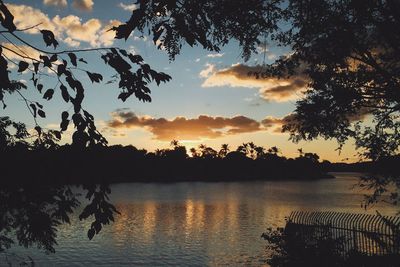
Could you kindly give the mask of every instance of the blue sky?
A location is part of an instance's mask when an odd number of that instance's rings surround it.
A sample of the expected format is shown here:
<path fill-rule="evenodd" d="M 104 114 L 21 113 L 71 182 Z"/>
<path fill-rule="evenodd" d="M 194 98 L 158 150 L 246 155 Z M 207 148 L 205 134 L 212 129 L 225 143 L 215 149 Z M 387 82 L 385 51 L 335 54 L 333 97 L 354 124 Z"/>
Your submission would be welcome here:
<path fill-rule="evenodd" d="M 51 29 L 55 34 L 61 46 L 56 50 L 116 46 L 142 56 L 146 62 L 156 70 L 165 72 L 172 76 L 172 81 L 158 86 L 151 84 L 153 102 L 143 103 L 133 97 L 129 98 L 125 103 L 117 98 L 119 92 L 114 84 L 105 84 L 114 72 L 101 61 L 99 52 L 81 53 L 77 55 L 86 59 L 90 63 L 79 67 L 104 75 L 104 82 L 100 84 L 92 84 L 84 71 L 74 71 L 86 88 L 84 107 L 94 115 L 98 126 L 112 144 L 129 144 L 150 150 L 167 147 L 172 139 L 179 139 L 188 147 L 197 147 L 201 142 L 218 149 L 222 143 L 229 143 L 232 149 L 244 142 L 254 142 L 265 147 L 278 146 L 286 156 L 297 156 L 297 149 L 302 147 L 305 152 L 316 152 L 324 159 L 339 161 L 345 158 L 354 159 L 355 152 L 352 145 L 346 145 L 341 155 L 335 150 L 336 142 L 319 140 L 309 143 L 294 144 L 288 140 L 289 135 L 279 133 L 283 118 L 293 112 L 296 99 L 300 98 L 307 78 L 300 76 L 285 80 L 269 79 L 261 80 L 247 75 L 248 71 L 259 69 L 265 57 L 265 63 L 272 63 L 278 56 L 290 53 L 288 49 L 274 46 L 273 42 L 259 48 L 260 53 L 252 56 L 248 62 L 243 62 L 238 44 L 232 41 L 218 53 L 210 52 L 198 47 L 184 46 L 175 61 L 170 62 L 165 51 L 157 49 L 149 37 L 141 38 L 137 31 L 126 41 L 114 40 L 111 32 L 106 32 L 111 26 L 128 20 L 133 7 L 130 1 L 70 0 L 35 0 L 29 1 L 16 0 L 5 2 L 14 14 L 17 27 L 22 28 L 41 23 L 37 28 L 25 33 L 18 33 L 20 37 L 43 49 L 53 50 L 49 47 L 45 47 L 38 29 Z M 53 99 L 48 102 L 34 89 L 29 74 L 17 74 L 13 68 L 13 79 L 24 80 L 30 89 L 23 93 L 27 98 L 44 104 L 47 118 L 38 120 L 40 124 L 48 128 L 55 128 L 59 125 L 61 111 L 71 110 L 71 105 L 64 102 L 57 90 Z M 33 120 L 20 97 L 16 95 L 7 95 L 5 100 L 8 107 L 0 112 L 1 116 L 7 115 L 16 120 L 24 122 L 30 127 L 34 127 Z M 42 76 L 45 89 L 54 87 L 57 83 L 55 78 Z M 8 40 L 0 35 L 2 45 L 10 45 Z M 17 43 L 27 54 L 33 52 Z M 118 127 L 112 127 L 112 121 L 118 121 Z M 69 143 L 70 137 L 66 133 L 64 141 Z M 8 54 L 17 63 L 19 58 Z M 68 134 L 74 129 L 70 126 Z M 200 115 L 207 116 L 200 119 Z"/>

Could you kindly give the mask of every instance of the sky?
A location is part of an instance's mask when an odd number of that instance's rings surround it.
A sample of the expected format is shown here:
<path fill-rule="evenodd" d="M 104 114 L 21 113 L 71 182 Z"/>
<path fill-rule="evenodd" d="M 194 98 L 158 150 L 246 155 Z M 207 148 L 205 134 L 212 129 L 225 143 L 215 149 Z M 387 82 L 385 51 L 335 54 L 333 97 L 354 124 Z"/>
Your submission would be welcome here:
<path fill-rule="evenodd" d="M 356 161 L 356 153 L 352 142 L 346 144 L 340 154 L 336 151 L 337 143 L 333 140 L 319 140 L 295 144 L 289 140 L 289 134 L 280 132 L 282 124 L 294 110 L 296 100 L 301 98 L 308 79 L 300 75 L 285 79 L 268 78 L 260 80 L 248 75 L 249 71 L 262 70 L 262 65 L 271 63 L 280 56 L 285 55 L 291 52 L 288 48 L 278 47 L 270 42 L 259 47 L 257 52 L 246 63 L 241 56 L 240 47 L 233 40 L 218 53 L 207 51 L 200 47 L 183 46 L 181 53 L 171 63 L 166 52 L 156 46 L 150 38 L 136 31 L 127 41 L 114 39 L 114 33 L 108 29 L 128 20 L 132 11 L 136 7 L 132 1 L 110 0 L 12 0 L 4 1 L 14 16 L 14 22 L 19 30 L 41 24 L 27 31 L 16 33 L 23 39 L 45 50 L 54 51 L 52 47 L 45 47 L 39 30 L 47 29 L 53 31 L 60 45 L 56 50 L 105 47 L 120 47 L 134 54 L 140 54 L 153 69 L 169 74 L 173 78 L 170 82 L 159 85 L 150 84 L 152 103 L 144 103 L 133 97 L 124 102 L 117 98 L 119 91 L 114 83 L 107 84 L 114 72 L 102 62 L 99 51 L 79 53 L 78 57 L 83 57 L 89 64 L 79 64 L 81 69 L 102 74 L 104 78 L 103 83 L 92 84 L 85 71 L 79 70 L 73 71 L 87 90 L 83 104 L 84 108 L 93 114 L 98 128 L 108 140 L 110 144 L 132 145 L 152 151 L 156 149 L 169 147 L 172 139 L 178 140 L 188 148 L 205 144 L 219 150 L 221 144 L 228 143 L 233 150 L 242 143 L 251 142 L 267 148 L 277 146 L 286 157 L 298 157 L 298 149 L 319 154 L 321 158 L 336 162 L 343 161 Z M 58 89 L 51 101 L 45 101 L 33 86 L 28 73 L 16 74 L 16 67 L 9 63 L 12 73 L 12 78 L 24 82 L 29 88 L 23 95 L 29 99 L 45 105 L 44 109 L 47 115 L 45 119 L 38 119 L 39 125 L 49 129 L 57 129 L 61 120 L 60 112 L 72 110 L 72 104 L 64 102 Z M 15 120 L 26 123 L 30 128 L 34 128 L 34 121 L 19 95 L 5 95 L 6 109 L 0 111 L 0 116 L 9 116 Z M 0 36 L 0 41 L 3 46 L 13 47 L 10 41 L 18 45 L 18 50 L 38 58 L 39 53 L 4 34 Z M 58 86 L 54 75 L 41 75 L 42 82 L 49 88 Z M 69 142 L 73 128 L 71 124 L 62 141 Z M 20 59 L 16 55 L 5 51 L 7 57 L 17 63 Z"/>

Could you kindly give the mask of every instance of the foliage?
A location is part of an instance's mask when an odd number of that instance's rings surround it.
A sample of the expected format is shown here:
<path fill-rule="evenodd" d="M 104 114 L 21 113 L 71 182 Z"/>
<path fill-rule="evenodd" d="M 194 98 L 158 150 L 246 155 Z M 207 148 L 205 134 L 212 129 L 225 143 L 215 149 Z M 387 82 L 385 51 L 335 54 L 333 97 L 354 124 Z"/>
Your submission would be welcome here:
<path fill-rule="evenodd" d="M 303 226 L 303 229 L 299 229 L 299 226 L 288 221 L 285 228 L 279 228 L 275 229 L 269 228 L 261 237 L 267 241 L 267 249 L 269 256 L 267 263 L 274 267 L 307 266 L 360 266 L 369 267 L 382 266 L 393 267 L 398 265 L 399 254 L 390 254 L 378 256 L 370 256 L 351 249 L 345 256 L 342 252 L 348 245 L 345 236 L 332 235 L 332 231 L 329 225 L 320 225 L 316 228 L 309 226 Z M 373 235 L 368 236 L 377 242 L 379 237 Z M 392 243 L 386 245 L 397 246 Z M 313 232 L 318 229 L 317 233 Z M 398 226 L 394 226 L 398 230 Z M 379 242 L 380 245 L 385 245 Z"/>
<path fill-rule="evenodd" d="M 79 195 L 68 185 L 47 185 L 40 181 L 40 185 L 34 183 L 38 181 L 31 181 L 22 186 L 8 185 L 3 183 L 0 192 L 0 211 L 2 215 L 0 219 L 0 253 L 11 246 L 16 240 L 19 245 L 26 247 L 36 246 L 48 252 L 55 252 L 54 246 L 56 245 L 57 227 L 64 223 L 70 223 L 70 214 L 81 204 L 78 199 Z M 114 206 L 108 202 L 108 196 L 111 192 L 107 186 L 84 185 L 83 187 L 87 192 L 85 197 L 90 203 L 85 207 L 79 217 L 81 220 L 89 218 L 94 219 L 88 231 L 88 236 L 91 240 L 94 235 L 100 232 L 102 226 L 108 224 L 114 220 L 113 214 L 117 212 Z"/>
<path fill-rule="evenodd" d="M 26 85 L 20 82 L 11 80 L 9 63 L 16 65 L 18 68 L 17 72 L 26 75 L 30 75 L 30 80 L 33 85 L 46 101 L 50 101 L 59 91 L 64 102 L 72 104 L 73 110 L 72 115 L 67 111 L 62 111 L 62 120 L 60 126 L 60 131 L 53 131 L 49 133 L 55 141 L 60 140 L 63 133 L 68 129 L 70 122 L 74 124 L 73 144 L 79 147 L 84 147 L 97 144 L 106 145 L 107 141 L 97 129 L 94 123 L 94 117 L 86 110 L 82 106 L 85 96 L 85 89 L 82 83 L 75 76 L 75 72 L 85 72 L 92 83 L 100 83 L 104 79 L 101 74 L 92 72 L 87 69 L 88 63 L 84 58 L 79 57 L 79 54 L 94 51 L 99 51 L 104 64 L 110 67 L 115 73 L 113 82 L 118 82 L 119 93 L 118 98 L 125 102 L 132 95 L 144 102 L 151 102 L 149 83 L 154 82 L 158 85 L 171 79 L 169 75 L 154 70 L 146 63 L 140 55 L 134 55 L 120 48 L 100 48 L 56 51 L 58 43 L 53 32 L 45 29 L 40 29 L 45 45 L 54 47 L 55 51 L 44 50 L 33 45 L 23 39 L 18 33 L 31 29 L 16 29 L 13 20 L 13 16 L 0 0 L 1 21 L 5 30 L 1 31 L 2 36 L 8 35 L 18 41 L 10 41 L 13 46 L 12 48 L 0 44 L 0 100 L 6 109 L 5 94 L 19 94 L 23 99 L 27 108 L 34 118 L 38 142 L 41 143 L 46 136 L 44 131 L 39 125 L 36 119 L 47 117 L 43 104 L 27 99 L 24 95 L 23 90 L 28 89 Z M 40 53 L 39 58 L 35 58 L 18 49 L 18 44 L 23 44 Z M 44 84 L 43 76 L 49 76 L 47 72 L 52 73 L 51 77 L 57 81 L 56 85 L 46 90 L 42 90 L 49 85 Z M 4 49 L 22 59 L 18 63 L 7 57 L 3 51 Z M 39 28 L 39 24 L 30 28 Z"/>
<path fill-rule="evenodd" d="M 138 1 L 139 8 L 133 11 L 131 18 L 124 24 L 114 28 L 117 38 L 127 38 L 134 29 L 151 34 L 155 43 L 166 49 L 172 60 L 178 54 L 183 43 L 187 43 L 192 46 L 198 43 L 208 50 L 217 51 L 231 39 L 237 40 L 242 48 L 244 59 L 248 59 L 262 39 L 291 49 L 291 53 L 266 66 L 264 71 L 251 74 L 259 78 L 272 77 L 289 77 L 293 75 L 302 75 L 309 80 L 305 96 L 297 102 L 296 109 L 284 125 L 284 131 L 289 132 L 292 141 L 313 140 L 319 137 L 338 140 L 340 150 L 347 140 L 353 138 L 362 158 L 376 161 L 383 157 L 396 155 L 400 142 L 400 123 L 399 119 L 400 103 L 399 89 L 400 85 L 400 35 L 399 2 L 395 0 L 373 1 L 348 0 L 340 1 L 322 0 L 273 0 L 231 1 L 153 0 L 151 1 Z M 399 184 L 397 176 L 391 184 Z M 374 186 L 372 179 L 369 186 Z"/>
<path fill-rule="evenodd" d="M 348 1 L 290 1 L 288 19 L 292 26 L 289 30 L 280 32 L 277 36 L 283 45 L 291 47 L 293 51 L 291 55 L 278 61 L 271 70 L 282 69 L 289 72 L 300 67 L 309 78 L 309 88 L 304 99 L 298 101 L 294 119 L 286 125 L 285 130 L 290 132 L 294 141 L 314 139 L 319 136 L 337 139 L 341 145 L 350 137 L 356 138 L 356 146 L 366 149 L 362 155 L 369 159 L 376 160 L 383 156 L 393 155 L 399 146 L 398 129 L 399 125 L 398 121 L 399 101 L 398 93 L 399 83 L 399 39 L 395 29 L 399 27 L 400 21 L 395 13 L 399 3 L 395 1 Z M 362 127 L 358 122 L 368 115 L 373 118 L 371 126 Z"/>
<path fill-rule="evenodd" d="M 103 76 L 88 69 L 89 63 L 80 54 L 95 51 L 99 52 L 105 65 L 109 66 L 115 73 L 113 82 L 117 82 L 120 90 L 118 98 L 125 102 L 131 95 L 144 102 L 151 102 L 149 84 L 154 81 L 158 85 L 171 79 L 169 75 L 154 70 L 139 56 L 118 48 L 107 48 L 64 50 L 56 50 L 59 44 L 53 32 L 35 25 L 26 29 L 17 29 L 14 23 L 14 17 L 4 3 L 0 0 L 0 22 L 4 29 L 0 32 L 13 46 L 0 45 L 0 100 L 3 104 L 3 109 L 7 109 L 6 94 L 18 94 L 24 101 L 35 122 L 34 132 L 27 131 L 25 124 L 14 122 L 8 117 L 0 117 L 0 153 L 13 173 L 8 173 L 2 165 L 2 176 L 0 194 L 0 250 L 10 247 L 14 240 L 8 236 L 15 234 L 19 244 L 26 247 L 35 245 L 49 252 L 54 252 L 57 228 L 61 223 L 69 223 L 69 216 L 80 204 L 68 185 L 55 185 L 55 180 L 48 186 L 42 181 L 43 187 L 33 184 L 31 179 L 23 179 L 22 184 L 17 182 L 20 158 L 12 158 L 13 153 L 22 153 L 35 150 L 35 153 L 56 151 L 60 147 L 57 143 L 71 123 L 75 129 L 72 138 L 72 144 L 77 153 L 88 146 L 107 146 L 107 141 L 96 128 L 93 115 L 82 107 L 85 96 L 85 89 L 81 81 L 76 78 L 76 72 L 85 72 L 92 83 L 99 83 L 103 81 Z M 109 187 L 104 184 L 97 185 L 90 183 L 82 185 L 89 203 L 78 217 L 82 220 L 94 219 L 87 233 L 90 240 L 101 231 L 102 226 L 111 222 L 118 210 L 108 201 Z M 30 77 L 30 82 L 42 97 L 44 102 L 50 101 L 60 93 L 62 100 L 72 105 L 72 112 L 63 111 L 61 116 L 60 130 L 45 130 L 39 125 L 38 120 L 47 116 L 44 104 L 26 98 L 24 90 L 29 89 L 25 84 L 10 78 L 14 72 Z M 54 51 L 47 50 L 37 47 L 26 41 L 18 34 L 33 28 L 39 29 L 45 45 L 53 47 Z M 40 178 L 39 167 L 51 162 L 36 162 L 28 176 L 34 180 Z M 39 58 L 34 58 L 18 48 L 18 45 L 26 45 L 40 54 Z M 5 51 L 21 59 L 18 63 L 7 57 Z M 74 171 L 73 176 L 80 176 L 83 172 L 68 165 Z M 52 79 L 56 80 L 56 85 L 50 87 L 44 84 Z M 9 63 L 18 67 L 15 71 L 10 67 Z M 56 175 L 62 170 L 58 170 L 51 175 Z M 7 174 L 13 175 L 12 180 Z M 49 165 L 45 169 L 50 170 Z"/>
<path fill-rule="evenodd" d="M 143 33 L 147 31 L 153 36 L 154 44 L 161 48 L 165 48 L 169 55 L 172 61 L 179 52 L 183 44 L 186 43 L 192 46 L 200 44 L 204 49 L 218 52 L 221 46 L 225 45 L 232 39 L 237 40 L 242 48 L 242 54 L 244 58 L 248 59 L 252 52 L 256 51 L 257 45 L 260 41 L 260 32 L 264 29 L 273 29 L 277 28 L 276 21 L 281 10 L 277 4 L 281 1 L 239 0 L 209 0 L 205 1 L 187 0 L 182 1 L 166 0 L 137 0 L 138 8 L 133 11 L 129 21 L 112 29 L 116 31 L 116 38 L 123 38 L 128 39 L 133 30 L 138 30 Z M 268 12 L 268 21 L 264 18 Z"/>
<path fill-rule="evenodd" d="M 340 246 L 342 246 L 343 240 L 339 239 L 332 239 L 328 229 L 318 238 L 311 240 L 307 240 L 297 232 L 293 224 L 288 223 L 285 228 L 279 228 L 275 229 L 269 228 L 266 232 L 262 234 L 262 238 L 267 241 L 267 250 L 271 252 L 270 259 L 266 262 L 274 267 L 305 266 L 344 266 L 344 262 L 340 254 Z"/>
<path fill-rule="evenodd" d="M 117 38 L 129 38 L 134 29 L 152 35 L 154 43 L 160 48 L 165 48 L 172 61 L 179 53 L 184 42 L 192 46 L 199 44 L 209 51 L 217 51 L 232 39 L 237 40 L 242 49 L 242 56 L 247 59 L 260 43 L 268 38 L 279 45 L 290 47 L 293 52 L 265 68 L 265 72 L 254 74 L 259 77 L 272 76 L 285 77 L 300 73 L 309 79 L 308 89 L 304 98 L 299 101 L 291 120 L 287 120 L 284 130 L 290 132 L 292 141 L 311 140 L 321 137 L 338 140 L 340 148 L 349 138 L 354 138 L 363 157 L 376 161 L 398 153 L 400 125 L 399 117 L 400 103 L 400 51 L 400 30 L 399 2 L 395 0 L 372 1 L 348 0 L 339 1 L 323 0 L 235 0 L 209 0 L 205 1 L 185 0 L 138 0 L 138 9 L 133 11 L 130 19 L 125 23 L 113 28 Z M 74 126 L 73 145 L 78 148 L 108 144 L 96 127 L 93 116 L 81 106 L 85 97 L 85 89 L 80 81 L 75 78 L 74 72 L 84 71 L 92 83 L 102 82 L 103 76 L 86 68 L 89 64 L 80 54 L 98 50 L 104 63 L 114 71 L 120 92 L 118 98 L 125 102 L 132 95 L 144 102 L 151 101 L 149 83 L 154 82 L 158 85 L 171 79 L 167 74 L 153 70 L 140 55 L 134 55 L 120 48 L 104 48 L 57 51 L 58 42 L 52 32 L 46 29 L 40 29 L 45 47 L 53 47 L 55 51 L 45 50 L 34 46 L 19 36 L 19 32 L 29 30 L 15 28 L 12 15 L 4 3 L 0 0 L 0 23 L 4 29 L 0 33 L 18 40 L 11 44 L 25 44 L 40 53 L 40 59 L 33 58 L 15 49 L 0 45 L 0 100 L 6 109 L 6 94 L 17 94 L 21 96 L 35 121 L 36 141 L 32 142 L 35 148 L 57 149 L 56 142 L 68 128 L 71 122 Z M 44 104 L 28 100 L 24 95 L 25 85 L 10 78 L 10 71 L 30 75 L 33 86 L 42 95 L 45 102 L 50 101 L 60 92 L 62 100 L 73 105 L 73 112 L 62 111 L 60 131 L 44 131 L 36 120 L 47 116 Z M 1 118 L 0 133 L 1 150 L 10 145 L 15 147 L 26 144 L 27 130 L 23 125 L 12 122 L 9 118 Z M 225 148 L 220 154 L 227 158 L 239 158 L 246 154 L 253 158 L 266 153 L 261 149 L 248 144 L 237 151 L 228 153 Z M 381 183 L 373 179 L 366 179 L 367 186 L 377 189 L 374 199 L 389 188 L 387 182 L 399 188 L 399 176 L 395 175 Z M 203 146 L 200 151 L 192 150 L 193 154 L 213 158 L 219 155 L 217 151 Z M 58 84 L 50 88 L 43 83 L 41 76 L 49 71 Z M 6 57 L 5 50 L 20 57 L 22 61 L 16 62 Z M 8 128 L 14 128 L 16 135 L 9 135 Z M 319 160 L 311 154 L 303 156 L 310 159 Z M 18 69 L 12 70 L 8 64 L 14 64 Z M 359 122 L 368 117 L 367 125 Z M 183 156 L 183 148 L 176 153 Z M 398 201 L 398 196 L 394 195 L 393 202 Z"/>

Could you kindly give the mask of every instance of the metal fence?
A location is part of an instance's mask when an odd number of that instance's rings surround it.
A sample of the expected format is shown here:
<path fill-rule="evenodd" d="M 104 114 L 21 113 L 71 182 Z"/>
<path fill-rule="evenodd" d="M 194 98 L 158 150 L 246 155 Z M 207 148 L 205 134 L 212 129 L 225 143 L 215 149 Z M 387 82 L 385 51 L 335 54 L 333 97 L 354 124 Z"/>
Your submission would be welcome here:
<path fill-rule="evenodd" d="M 295 228 L 298 233 L 309 240 L 315 240 L 328 235 L 331 239 L 341 240 L 340 252 L 344 257 L 354 252 L 370 256 L 400 255 L 400 217 L 387 216 L 364 214 L 358 214 L 335 212 L 317 212 L 295 211 L 290 214 L 288 221 L 288 225 Z"/>

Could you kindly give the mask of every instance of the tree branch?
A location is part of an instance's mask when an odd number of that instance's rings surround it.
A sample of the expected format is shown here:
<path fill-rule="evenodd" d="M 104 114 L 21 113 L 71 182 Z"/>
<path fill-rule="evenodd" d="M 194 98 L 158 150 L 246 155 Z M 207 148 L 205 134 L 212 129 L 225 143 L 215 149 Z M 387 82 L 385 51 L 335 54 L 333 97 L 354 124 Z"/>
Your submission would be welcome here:
<path fill-rule="evenodd" d="M 21 38 L 14 33 L 8 31 L 7 33 L 11 34 L 13 36 L 20 41 L 26 45 L 42 53 L 49 54 L 59 54 L 72 53 L 81 52 L 98 51 L 102 50 L 119 49 L 116 47 L 110 47 L 106 48 L 102 47 L 97 48 L 81 49 L 64 50 L 56 52 L 47 51 L 34 46 Z"/>

